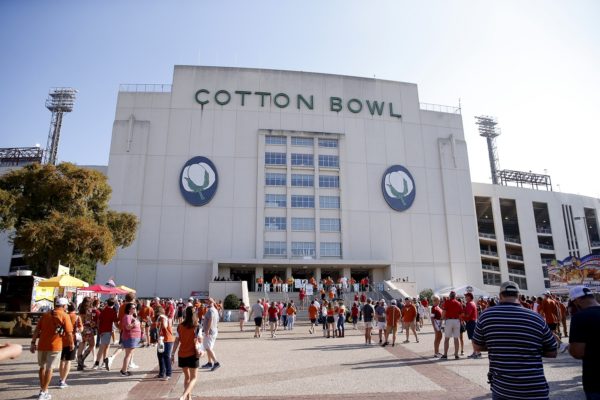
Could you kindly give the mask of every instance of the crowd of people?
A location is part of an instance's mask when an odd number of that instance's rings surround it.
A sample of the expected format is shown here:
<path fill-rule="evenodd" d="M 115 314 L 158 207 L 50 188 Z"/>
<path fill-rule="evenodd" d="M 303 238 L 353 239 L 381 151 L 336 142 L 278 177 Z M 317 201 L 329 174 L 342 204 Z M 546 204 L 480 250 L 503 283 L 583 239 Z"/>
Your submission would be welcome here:
<path fill-rule="evenodd" d="M 523 398 L 524 394 L 548 398 L 548 387 L 543 372 L 542 357 L 556 357 L 557 353 L 569 351 L 573 357 L 584 359 L 584 389 L 587 394 L 600 392 L 594 377 L 598 367 L 589 354 L 596 355 L 596 334 L 600 332 L 600 307 L 588 288 L 578 287 L 571 291 L 570 301 L 565 301 L 548 292 L 539 297 L 521 296 L 517 283 L 506 282 L 501 285 L 499 298 L 475 298 L 471 292 L 458 297 L 454 291 L 444 297 L 414 298 L 386 301 L 367 298 L 366 294 L 357 292 L 351 305 L 347 306 L 341 298 L 333 297 L 331 290 L 308 298 L 307 307 L 297 307 L 293 300 L 276 302 L 264 298 L 249 307 L 242 302 L 239 307 L 239 327 L 242 332 L 248 316 L 254 323 L 254 338 L 261 338 L 266 331 L 275 340 L 279 330 L 295 330 L 298 313 L 306 313 L 310 322 L 308 333 L 314 335 L 320 326 L 323 338 L 345 338 L 347 323 L 354 329 L 364 329 L 364 345 L 396 346 L 398 334 L 405 334 L 404 344 L 409 344 L 411 333 L 417 343 L 425 320 L 430 320 L 434 334 L 432 358 L 443 360 L 464 357 L 464 332 L 472 343 L 473 352 L 467 358 L 480 359 L 483 351 L 488 352 L 490 367 L 488 376 L 492 392 L 498 398 Z M 71 365 L 75 360 L 78 371 L 102 369 L 110 371 L 115 360 L 122 354 L 122 360 L 118 369 L 120 376 L 130 376 L 137 367 L 134 360 L 136 350 L 145 347 L 155 347 L 158 369 L 157 379 L 167 380 L 171 378 L 176 354 L 184 376 L 184 391 L 180 399 L 189 400 L 196 381 L 198 368 L 216 370 L 220 367 L 214 349 L 218 333 L 218 324 L 223 316 L 222 304 L 211 299 L 204 301 L 191 298 L 186 302 L 156 298 L 140 301 L 131 293 L 122 300 L 111 298 L 102 303 L 96 298 L 85 298 L 77 307 L 64 298 L 57 298 L 55 308 L 42 316 L 33 334 L 30 350 L 38 355 L 40 387 L 39 399 L 51 399 L 48 391 L 54 368 L 59 367 L 59 388 L 67 388 Z M 561 341 L 568 335 L 567 316 L 571 314 L 570 345 Z M 204 354 L 208 361 L 201 366 L 199 360 Z M 522 380 L 514 381 L 515 370 Z M 116 346 L 109 356 L 110 344 Z M 451 339 L 454 352 L 449 354 Z"/>
<path fill-rule="evenodd" d="M 222 304 L 210 298 L 202 302 L 191 297 L 187 302 L 156 298 L 139 302 L 131 292 L 122 301 L 111 297 L 102 303 L 96 298 L 85 297 L 77 307 L 65 298 L 56 298 L 55 308 L 42 316 L 33 334 L 30 351 L 38 356 L 40 387 L 38 399 L 45 400 L 52 398 L 48 390 L 55 366 L 59 366 L 59 389 L 69 388 L 67 382 L 72 361 L 76 361 L 78 371 L 104 369 L 111 371 L 113 362 L 123 353 L 119 374 L 125 377 L 132 375 L 131 369 L 139 368 L 133 360 L 137 348 L 152 347 L 156 350 L 158 369 L 157 379 L 168 381 L 171 377 L 176 353 L 178 357 L 178 364 L 184 375 L 184 391 L 180 400 L 190 400 L 196 377 L 200 357 L 206 354 L 208 362 L 200 367 L 214 371 L 221 367 L 214 350 L 218 332 L 218 324 L 222 314 Z M 118 344 L 112 355 L 108 355 L 110 345 Z M 92 362 L 86 364 L 89 356 Z"/>

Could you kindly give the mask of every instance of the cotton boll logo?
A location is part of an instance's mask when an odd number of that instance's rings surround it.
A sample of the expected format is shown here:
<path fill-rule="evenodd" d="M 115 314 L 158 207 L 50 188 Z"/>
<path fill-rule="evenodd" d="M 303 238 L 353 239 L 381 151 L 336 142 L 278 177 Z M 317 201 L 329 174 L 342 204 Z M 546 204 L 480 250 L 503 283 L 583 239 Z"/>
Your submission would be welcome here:
<path fill-rule="evenodd" d="M 215 165 L 208 159 L 202 156 L 198 156 L 187 161 L 182 170 L 180 176 L 180 191 L 187 202 L 195 206 L 202 206 L 210 202 L 216 192 L 218 184 L 218 175 Z"/>
<path fill-rule="evenodd" d="M 404 167 L 399 165 L 395 165 L 388 168 L 383 175 L 381 184 L 384 198 L 390 207 L 397 211 L 403 211 L 410 208 L 415 198 L 416 190 L 414 179 L 409 171 Z"/>

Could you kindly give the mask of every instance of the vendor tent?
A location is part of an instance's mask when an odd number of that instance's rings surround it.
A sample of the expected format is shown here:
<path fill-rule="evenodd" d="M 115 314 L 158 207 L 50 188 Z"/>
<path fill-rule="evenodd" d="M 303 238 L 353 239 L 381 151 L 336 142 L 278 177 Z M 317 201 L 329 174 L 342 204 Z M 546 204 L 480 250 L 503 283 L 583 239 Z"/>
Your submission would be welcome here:
<path fill-rule="evenodd" d="M 119 285 L 118 288 L 127 292 L 132 293 L 136 293 L 136 290 L 128 287 L 124 285 Z"/>
<path fill-rule="evenodd" d="M 84 290 L 95 292 L 101 294 L 115 294 L 119 295 L 122 294 L 126 294 L 127 292 L 119 288 L 97 284 L 88 287 Z"/>
<path fill-rule="evenodd" d="M 43 281 L 38 284 L 39 287 L 54 287 L 63 288 L 68 287 L 73 288 L 88 287 L 89 285 L 88 283 L 72 276 L 66 274 L 50 278 Z"/>
<path fill-rule="evenodd" d="M 490 297 L 490 293 L 487 292 L 474 286 L 468 285 L 462 285 L 464 286 L 442 288 L 435 292 L 435 294 L 441 297 L 448 297 L 451 291 L 455 292 L 457 296 L 462 297 L 468 292 L 472 293 L 475 298 L 482 297 Z"/>

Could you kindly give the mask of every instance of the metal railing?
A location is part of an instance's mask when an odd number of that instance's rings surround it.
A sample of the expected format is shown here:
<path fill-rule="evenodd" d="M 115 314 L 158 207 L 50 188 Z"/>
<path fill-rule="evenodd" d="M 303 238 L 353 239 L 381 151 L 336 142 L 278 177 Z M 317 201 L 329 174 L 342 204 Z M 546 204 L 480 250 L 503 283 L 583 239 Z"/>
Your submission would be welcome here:
<path fill-rule="evenodd" d="M 523 256 L 510 254 L 507 254 L 507 259 L 522 261 L 523 261 Z"/>
<path fill-rule="evenodd" d="M 482 264 L 482 269 L 488 271 L 500 272 L 500 267 L 495 265 L 487 264 Z"/>
<path fill-rule="evenodd" d="M 551 250 L 554 250 L 554 246 L 552 245 L 550 245 L 539 243 L 539 248 Z"/>
<path fill-rule="evenodd" d="M 504 238 L 505 242 L 507 242 L 521 244 L 521 241 L 519 237 L 506 236 L 505 234 Z"/>
<path fill-rule="evenodd" d="M 450 106 L 442 105 L 427 103 L 420 103 L 420 110 L 439 112 L 454 114 L 456 114 L 460 115 L 461 113 L 461 107 L 459 106 Z"/>
<path fill-rule="evenodd" d="M 536 229 L 538 233 L 547 234 L 551 234 L 552 232 L 550 228 L 541 226 L 537 226 Z"/>
<path fill-rule="evenodd" d="M 525 276 L 525 271 L 519 269 L 515 269 L 509 268 L 508 269 L 509 274 L 514 274 L 518 275 Z"/>
<path fill-rule="evenodd" d="M 119 87 L 119 92 L 131 92 L 152 93 L 152 92 L 159 93 L 166 93 L 171 92 L 172 88 L 172 84 L 120 84 Z"/>
<path fill-rule="evenodd" d="M 600 247 L 600 241 L 591 241 L 591 247 Z"/>
<path fill-rule="evenodd" d="M 491 256 L 498 257 L 498 253 L 496 252 L 485 250 L 481 250 L 481 254 L 483 255 L 487 255 Z"/>
<path fill-rule="evenodd" d="M 496 239 L 496 235 L 494 234 L 479 232 L 479 237 L 494 239 Z"/>

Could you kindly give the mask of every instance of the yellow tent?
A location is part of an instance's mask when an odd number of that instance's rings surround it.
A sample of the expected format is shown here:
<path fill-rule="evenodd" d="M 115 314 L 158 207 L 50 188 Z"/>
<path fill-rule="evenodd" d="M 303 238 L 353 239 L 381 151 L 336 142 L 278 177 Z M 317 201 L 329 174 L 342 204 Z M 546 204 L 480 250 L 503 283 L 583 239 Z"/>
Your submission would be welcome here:
<path fill-rule="evenodd" d="M 136 293 L 136 290 L 128 287 L 124 285 L 119 285 L 118 288 L 126 291 L 132 293 Z"/>
<path fill-rule="evenodd" d="M 76 288 L 89 286 L 90 285 L 86 282 L 66 274 L 44 280 L 37 285 L 40 287 L 71 287 Z"/>

